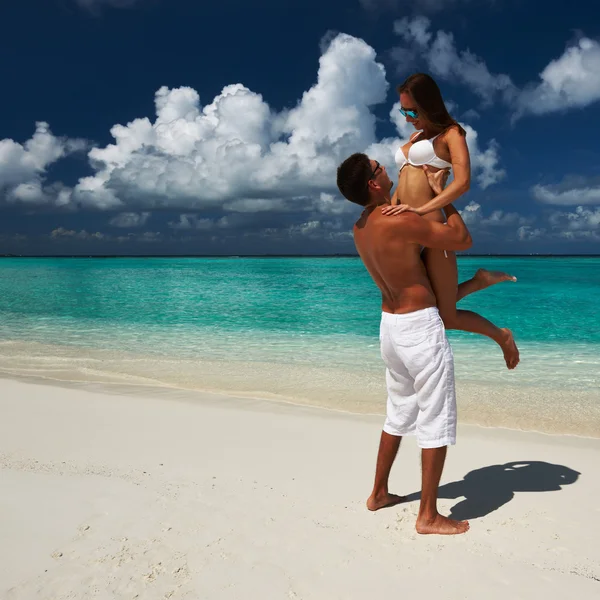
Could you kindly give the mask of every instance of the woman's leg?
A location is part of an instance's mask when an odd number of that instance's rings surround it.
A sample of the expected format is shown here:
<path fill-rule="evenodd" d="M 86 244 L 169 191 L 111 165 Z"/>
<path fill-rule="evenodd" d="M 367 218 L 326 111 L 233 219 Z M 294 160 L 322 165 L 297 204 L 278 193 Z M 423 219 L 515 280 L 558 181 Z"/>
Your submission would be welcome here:
<path fill-rule="evenodd" d="M 472 278 L 458 284 L 457 295 L 457 302 L 464 298 L 466 296 L 501 282 L 506 281 L 516 282 L 517 281 L 516 277 L 512 276 L 507 273 L 499 271 L 491 271 L 481 268 L 480 268 Z"/>
<path fill-rule="evenodd" d="M 481 334 L 493 339 L 503 350 L 505 360 L 508 368 L 512 369 L 516 367 L 519 361 L 519 353 L 510 330 L 498 327 L 480 315 L 471 311 L 457 310 L 456 305 L 458 294 L 458 274 L 455 254 L 448 251 L 445 255 L 444 250 L 424 249 L 424 260 L 433 290 L 436 296 L 438 308 L 446 329 L 454 329 Z"/>

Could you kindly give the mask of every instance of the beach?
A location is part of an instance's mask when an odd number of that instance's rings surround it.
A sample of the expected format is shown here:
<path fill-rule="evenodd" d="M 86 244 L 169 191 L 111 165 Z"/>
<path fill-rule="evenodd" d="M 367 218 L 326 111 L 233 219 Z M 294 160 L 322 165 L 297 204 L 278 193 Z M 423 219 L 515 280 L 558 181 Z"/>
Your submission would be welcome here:
<path fill-rule="evenodd" d="M 133 386 L 137 385 L 262 398 L 364 414 L 382 414 L 385 402 L 384 366 L 379 353 L 380 296 L 359 257 L 183 258 L 20 258 L 0 260 L 0 378 L 40 377 L 51 383 L 97 382 Z M 464 332 L 448 331 L 454 353 L 460 415 L 463 423 L 600 438 L 600 314 L 597 310 L 599 257 L 459 257 L 460 280 L 469 279 L 480 267 L 512 273 L 518 282 L 504 283 L 465 298 L 460 305 L 513 330 L 522 358 L 517 370 L 507 371 L 499 348 L 489 339 Z"/>
<path fill-rule="evenodd" d="M 372 485 L 386 399 L 384 369 L 379 350 L 380 298 L 358 258 L 6 259 L 0 262 L 0 599 L 12 600 L 134 599 L 239 600 L 353 600 L 410 593 L 428 599 L 596 598 L 600 592 L 600 552 L 597 546 L 600 443 L 600 317 L 596 309 L 598 258 L 553 259 L 480 257 L 459 259 L 462 280 L 482 266 L 516 274 L 518 282 L 499 285 L 467 298 L 462 305 L 513 329 L 521 351 L 519 368 L 508 372 L 498 348 L 491 341 L 460 332 L 448 332 L 455 355 L 459 421 L 458 444 L 449 450 L 440 490 L 439 511 L 472 524 L 467 535 L 448 538 L 415 534 L 420 486 L 420 453 L 413 438 L 404 440 L 391 476 L 391 492 L 408 496 L 405 503 L 373 513 L 364 506 Z"/>
<path fill-rule="evenodd" d="M 600 590 L 600 552 L 597 545 L 600 440 L 460 425 L 457 445 L 450 449 L 440 491 L 440 510 L 471 521 L 471 531 L 458 537 L 418 536 L 414 530 L 420 484 L 418 449 L 413 439 L 405 438 L 391 476 L 391 491 L 408 495 L 407 503 L 372 514 L 364 507 L 372 482 L 381 418 L 257 399 L 222 396 L 190 391 L 87 383 L 63 385 L 0 379 L 1 518 L 0 523 L 0 597 L 7 600 L 103 598 L 270 599 L 359 599 L 410 593 L 426 598 L 597 598 Z"/>

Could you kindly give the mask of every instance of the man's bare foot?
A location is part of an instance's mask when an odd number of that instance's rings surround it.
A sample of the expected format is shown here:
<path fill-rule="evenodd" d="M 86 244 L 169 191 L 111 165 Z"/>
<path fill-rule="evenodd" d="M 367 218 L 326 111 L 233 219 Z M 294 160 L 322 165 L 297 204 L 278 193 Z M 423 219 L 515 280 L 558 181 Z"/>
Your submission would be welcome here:
<path fill-rule="evenodd" d="M 433 520 L 422 519 L 418 519 L 416 525 L 416 531 L 420 534 L 456 535 L 466 533 L 470 527 L 468 521 L 456 521 L 442 516 L 438 514 Z"/>
<path fill-rule="evenodd" d="M 371 511 L 376 511 L 382 508 L 391 507 L 401 503 L 405 501 L 405 497 L 393 494 L 387 493 L 379 496 L 371 495 L 367 501 L 367 508 Z"/>
<path fill-rule="evenodd" d="M 518 364 L 520 360 L 519 351 L 514 340 L 512 332 L 506 328 L 501 329 L 504 335 L 504 338 L 501 345 L 506 363 L 508 369 L 514 369 Z"/>
<path fill-rule="evenodd" d="M 508 281 L 516 282 L 517 278 L 507 273 L 499 271 L 491 271 L 481 268 L 480 267 L 473 278 L 479 281 L 482 289 L 501 282 Z"/>

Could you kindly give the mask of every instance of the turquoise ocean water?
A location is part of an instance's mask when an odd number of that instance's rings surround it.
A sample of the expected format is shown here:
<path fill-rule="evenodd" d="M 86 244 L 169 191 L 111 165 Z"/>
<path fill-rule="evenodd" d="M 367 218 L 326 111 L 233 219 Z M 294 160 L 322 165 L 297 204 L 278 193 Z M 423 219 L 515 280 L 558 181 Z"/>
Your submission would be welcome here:
<path fill-rule="evenodd" d="M 382 367 L 378 346 L 380 295 L 358 258 L 224 258 L 4 259 L 0 261 L 0 371 L 8 375 L 36 375 L 59 379 L 129 382 L 278 395 L 287 399 L 369 412 L 382 408 Z M 480 312 L 500 326 L 511 327 L 521 351 L 521 363 L 515 372 L 507 372 L 500 351 L 493 342 L 472 334 L 448 332 L 455 352 L 457 381 L 480 388 L 533 390 L 530 395 L 555 396 L 557 405 L 572 396 L 579 399 L 582 420 L 594 418 L 600 375 L 600 258 L 560 258 L 460 257 L 460 280 L 471 277 L 478 267 L 508 271 L 518 277 L 518 283 L 504 283 L 466 298 L 459 306 Z M 519 408 L 506 402 L 510 416 L 500 424 L 519 424 Z M 553 406 L 559 420 L 566 407 Z"/>

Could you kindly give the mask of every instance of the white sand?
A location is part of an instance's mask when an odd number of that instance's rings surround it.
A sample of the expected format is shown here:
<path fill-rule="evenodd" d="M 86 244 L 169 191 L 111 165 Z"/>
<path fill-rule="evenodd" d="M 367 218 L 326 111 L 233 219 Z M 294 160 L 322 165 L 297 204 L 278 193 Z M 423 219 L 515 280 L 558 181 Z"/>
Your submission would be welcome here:
<path fill-rule="evenodd" d="M 370 514 L 363 506 L 371 487 L 381 419 L 264 402 L 169 391 L 141 396 L 119 395 L 1 380 L 0 387 L 0 596 L 1 600 L 66 599 L 303 599 L 343 600 L 414 596 L 439 599 L 600 598 L 600 476 L 600 440 L 530 434 L 465 426 L 459 430 L 459 444 L 450 451 L 442 483 L 460 482 L 448 487 L 440 508 L 471 519 L 471 532 L 452 538 L 418 536 L 413 530 L 418 501 Z M 394 492 L 411 494 L 420 488 L 418 452 L 413 439 L 405 440 L 392 475 Z M 511 469 L 497 466 L 516 461 L 531 464 Z"/>

